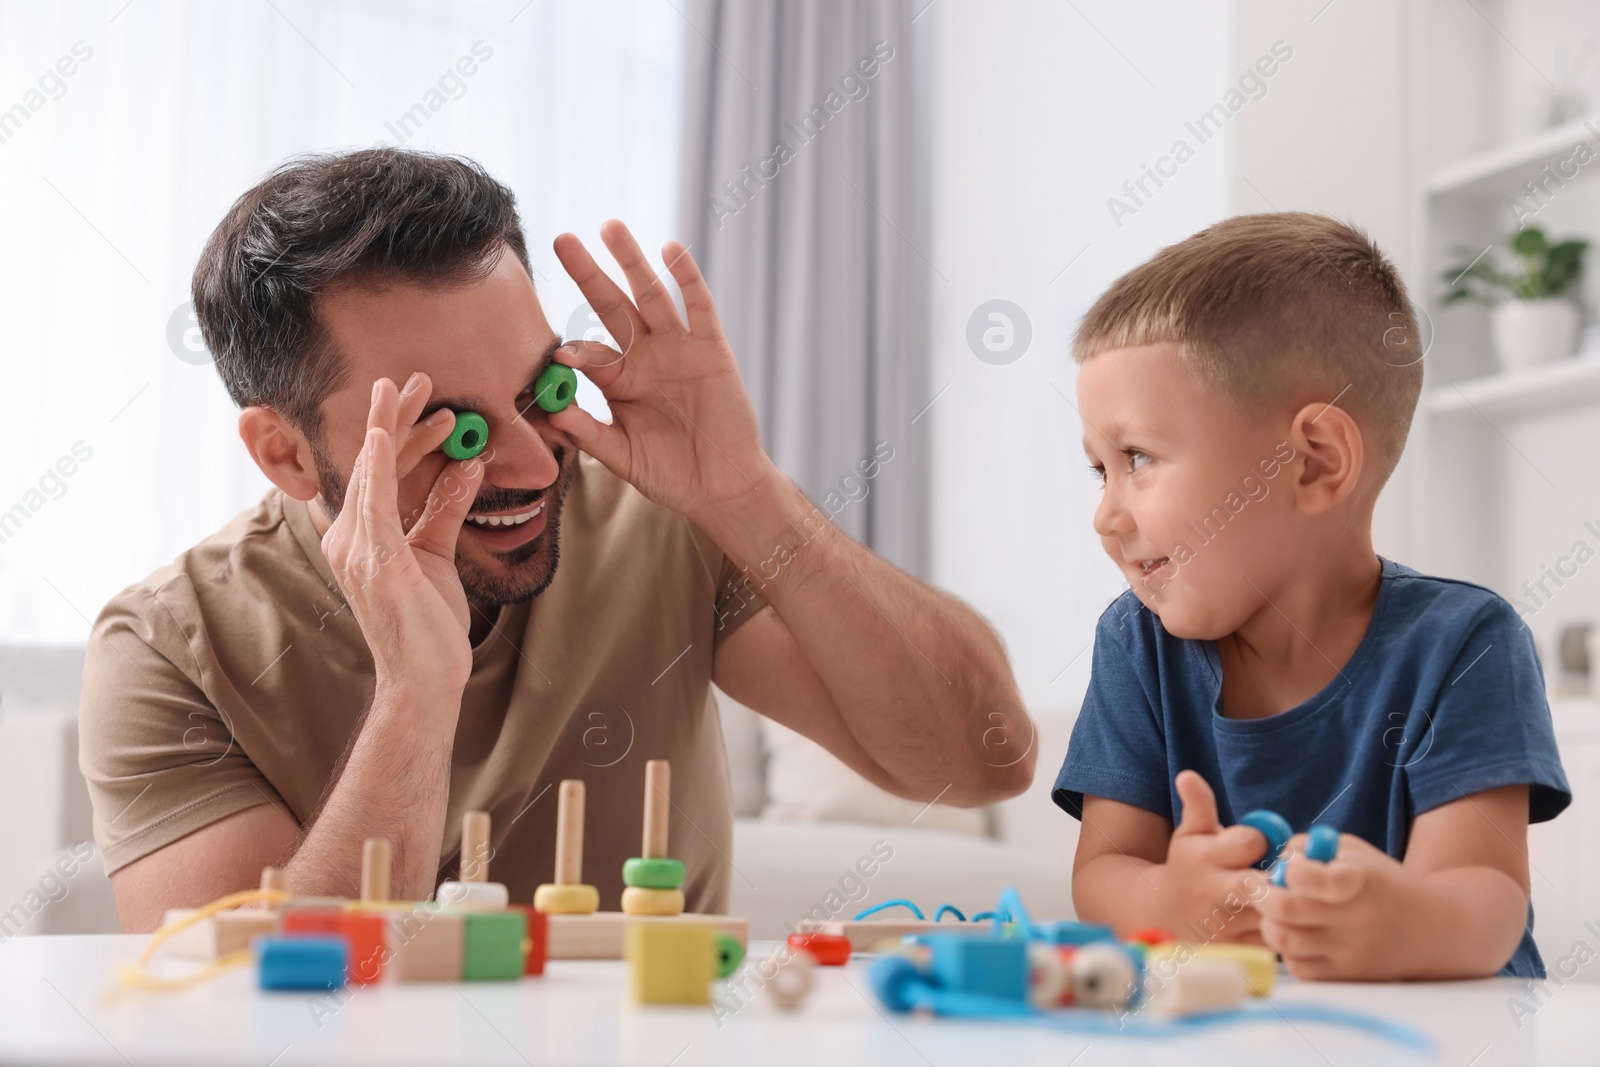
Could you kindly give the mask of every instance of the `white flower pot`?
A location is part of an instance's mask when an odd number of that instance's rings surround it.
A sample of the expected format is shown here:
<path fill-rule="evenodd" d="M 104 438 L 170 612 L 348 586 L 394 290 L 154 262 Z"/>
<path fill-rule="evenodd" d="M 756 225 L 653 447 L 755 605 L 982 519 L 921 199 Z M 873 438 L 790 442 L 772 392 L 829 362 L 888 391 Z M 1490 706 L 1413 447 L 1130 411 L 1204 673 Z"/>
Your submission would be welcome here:
<path fill-rule="evenodd" d="M 1559 297 L 1533 300 L 1510 300 L 1495 306 L 1491 311 L 1491 325 L 1496 351 L 1506 371 L 1515 372 L 1572 355 L 1575 351 L 1580 321 L 1578 306 L 1573 302 Z"/>

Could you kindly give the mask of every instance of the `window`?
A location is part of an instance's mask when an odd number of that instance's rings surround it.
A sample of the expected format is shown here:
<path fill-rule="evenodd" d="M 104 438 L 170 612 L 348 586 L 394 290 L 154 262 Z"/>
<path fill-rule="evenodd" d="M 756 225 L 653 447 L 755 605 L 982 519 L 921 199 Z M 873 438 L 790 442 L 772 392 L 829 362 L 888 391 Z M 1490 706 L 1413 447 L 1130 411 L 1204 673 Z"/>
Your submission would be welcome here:
<path fill-rule="evenodd" d="M 202 350 L 188 307 L 189 276 L 207 236 L 233 200 L 281 160 L 302 152 L 395 143 L 473 156 L 517 192 L 545 315 L 562 333 L 583 303 L 549 250 L 554 235 L 570 229 L 592 245 L 605 218 L 623 217 L 649 249 L 675 234 L 684 21 L 672 5 L 642 0 L 550 0 L 439 4 L 408 0 L 278 0 L 246 4 L 145 1 L 87 7 L 0 1 L 0 212 L 0 358 L 5 449 L 0 458 L 0 642 L 79 643 L 104 601 L 213 532 L 269 488 L 236 437 L 236 411 Z M 586 382 L 579 402 L 603 408 Z"/>

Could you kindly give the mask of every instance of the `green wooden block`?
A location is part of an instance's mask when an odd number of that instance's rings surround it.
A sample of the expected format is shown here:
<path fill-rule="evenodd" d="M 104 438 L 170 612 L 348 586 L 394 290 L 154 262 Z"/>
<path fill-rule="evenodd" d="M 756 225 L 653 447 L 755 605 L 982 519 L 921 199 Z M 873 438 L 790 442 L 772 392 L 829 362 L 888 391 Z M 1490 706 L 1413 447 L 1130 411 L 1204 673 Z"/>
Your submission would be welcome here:
<path fill-rule="evenodd" d="M 525 915 L 520 911 L 466 913 L 465 923 L 463 979 L 468 980 L 515 980 L 522 976 L 525 965 L 524 941 L 527 935 Z"/>

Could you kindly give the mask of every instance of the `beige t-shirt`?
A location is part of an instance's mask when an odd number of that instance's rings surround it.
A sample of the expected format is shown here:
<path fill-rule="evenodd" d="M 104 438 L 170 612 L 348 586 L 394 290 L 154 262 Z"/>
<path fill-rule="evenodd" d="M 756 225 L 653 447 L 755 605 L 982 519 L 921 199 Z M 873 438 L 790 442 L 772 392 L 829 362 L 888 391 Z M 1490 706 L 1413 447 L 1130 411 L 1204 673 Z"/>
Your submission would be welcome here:
<path fill-rule="evenodd" d="M 673 769 L 669 853 L 686 863 L 685 893 L 690 910 L 721 912 L 727 907 L 732 803 L 723 740 L 709 685 L 716 644 L 761 608 L 737 570 L 705 533 L 582 455 L 563 508 L 557 574 L 538 598 L 502 609 L 494 630 L 475 648 L 456 733 L 440 881 L 459 870 L 461 813 L 485 809 L 492 819 L 491 879 L 507 884 L 513 901 L 530 901 L 536 885 L 553 879 L 557 782 L 578 777 L 588 785 L 583 880 L 599 888 L 604 909 L 619 908 L 622 863 L 641 850 L 645 760 L 665 757 Z M 95 833 L 109 873 L 225 816 L 280 799 L 304 827 L 313 816 L 374 688 L 372 659 L 358 625 L 337 591 L 306 505 L 274 490 L 215 534 L 108 603 L 90 636 L 80 710 L 80 763 L 93 800 Z"/>

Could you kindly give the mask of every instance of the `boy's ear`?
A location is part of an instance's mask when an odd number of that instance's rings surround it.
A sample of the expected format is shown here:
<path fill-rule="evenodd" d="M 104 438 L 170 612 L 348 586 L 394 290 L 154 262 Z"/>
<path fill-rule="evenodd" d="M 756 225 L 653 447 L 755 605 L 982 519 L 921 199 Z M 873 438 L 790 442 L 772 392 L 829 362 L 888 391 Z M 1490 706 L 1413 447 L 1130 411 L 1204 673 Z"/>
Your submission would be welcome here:
<path fill-rule="evenodd" d="M 1355 421 L 1345 410 L 1323 401 L 1305 405 L 1295 414 L 1290 427 L 1291 440 L 1299 454 L 1295 487 L 1295 501 L 1298 508 L 1307 515 L 1316 515 L 1328 511 L 1354 493 L 1359 485 L 1365 458 L 1362 433 Z"/>
<path fill-rule="evenodd" d="M 311 444 L 302 432 L 273 410 L 260 406 L 249 406 L 241 411 L 238 425 L 240 436 L 255 463 L 271 482 L 292 498 L 308 502 L 319 494 L 319 483 Z"/>

